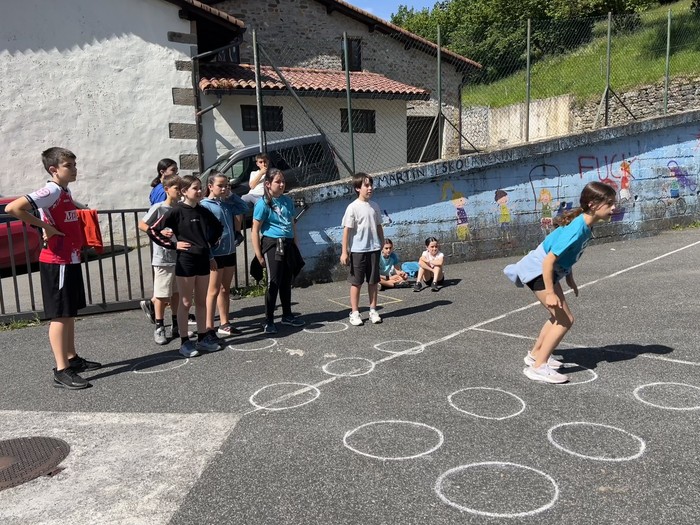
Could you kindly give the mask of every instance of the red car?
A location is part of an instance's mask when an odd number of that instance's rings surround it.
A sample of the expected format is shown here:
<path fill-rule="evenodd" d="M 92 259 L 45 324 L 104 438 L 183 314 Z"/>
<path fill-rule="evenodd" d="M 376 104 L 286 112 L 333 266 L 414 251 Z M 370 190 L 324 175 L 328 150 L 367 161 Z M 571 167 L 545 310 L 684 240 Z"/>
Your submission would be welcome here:
<path fill-rule="evenodd" d="M 33 226 L 25 225 L 20 221 L 5 213 L 5 206 L 16 198 L 14 197 L 0 197 L 0 269 L 6 269 L 11 267 L 10 241 L 9 237 L 11 236 L 12 242 L 12 248 L 15 266 L 20 266 L 38 262 L 40 253 L 42 246 L 40 231 Z M 27 252 L 29 256 L 29 261 L 27 261 Z"/>

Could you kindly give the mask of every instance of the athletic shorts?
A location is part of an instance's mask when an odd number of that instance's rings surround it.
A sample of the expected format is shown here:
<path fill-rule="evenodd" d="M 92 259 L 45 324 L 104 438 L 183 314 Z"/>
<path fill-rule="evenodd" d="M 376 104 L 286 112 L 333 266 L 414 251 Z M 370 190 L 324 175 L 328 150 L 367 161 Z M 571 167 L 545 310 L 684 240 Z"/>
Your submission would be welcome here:
<path fill-rule="evenodd" d="M 542 274 L 538 276 L 525 284 L 533 291 L 542 291 L 546 289 Z"/>
<path fill-rule="evenodd" d="M 181 277 L 206 276 L 210 275 L 210 270 L 209 253 L 193 254 L 186 252 L 178 252 L 175 268 L 175 275 Z"/>
<path fill-rule="evenodd" d="M 217 268 L 220 269 L 231 267 L 235 267 L 237 262 L 236 252 L 228 255 L 220 256 L 215 256 L 215 260 L 217 264 Z"/>
<path fill-rule="evenodd" d="M 153 296 L 159 299 L 169 299 L 172 295 L 178 291 L 175 275 L 175 268 L 174 264 L 169 266 L 154 266 Z"/>
<path fill-rule="evenodd" d="M 350 274 L 347 281 L 354 286 L 361 286 L 365 281 L 369 284 L 375 284 L 379 283 L 380 279 L 379 258 L 382 251 L 378 250 L 373 252 L 352 252 L 350 255 Z"/>
<path fill-rule="evenodd" d="M 76 317 L 79 310 L 86 307 L 85 292 L 82 273 L 82 268 L 80 264 L 51 264 L 41 262 L 40 267 L 40 276 L 42 288 L 42 294 L 45 316 L 50 319 Z"/>

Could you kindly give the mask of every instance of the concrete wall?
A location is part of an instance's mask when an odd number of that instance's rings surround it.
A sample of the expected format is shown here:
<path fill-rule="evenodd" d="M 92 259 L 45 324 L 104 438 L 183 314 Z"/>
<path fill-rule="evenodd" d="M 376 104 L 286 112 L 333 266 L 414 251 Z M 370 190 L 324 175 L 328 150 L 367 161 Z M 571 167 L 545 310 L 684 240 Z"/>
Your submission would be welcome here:
<path fill-rule="evenodd" d="M 371 109 L 375 111 L 376 133 L 354 133 L 356 171 L 380 171 L 406 162 L 407 155 L 406 100 L 369 99 L 353 100 L 353 109 Z M 222 97 L 222 104 L 202 118 L 205 167 L 211 165 L 221 153 L 240 147 L 257 144 L 259 140 L 257 131 L 242 131 L 241 105 L 256 105 L 254 96 L 235 95 Z M 341 108 L 348 108 L 344 97 L 302 97 L 302 101 L 342 157 L 350 164 L 350 151 L 349 134 L 341 132 Z M 271 141 L 318 133 L 295 99 L 285 96 L 265 97 L 264 106 L 281 106 L 283 110 L 284 132 L 266 132 L 267 141 Z M 215 103 L 215 96 L 204 96 L 202 104 L 206 106 Z"/>
<path fill-rule="evenodd" d="M 646 235 L 676 224 L 687 224 L 697 217 L 700 168 L 700 110 L 666 117 L 659 117 L 618 127 L 481 154 L 476 154 L 375 176 L 374 199 L 383 211 L 385 235 L 393 239 L 401 260 L 415 260 L 424 248 L 424 239 L 429 236 L 438 237 L 449 262 L 469 260 L 524 253 L 535 246 L 550 230 L 543 208 L 548 206 L 555 215 L 560 208 L 577 206 L 581 188 L 590 181 L 599 180 L 613 185 L 621 198 L 620 206 L 611 223 L 596 226 L 595 235 L 599 241 Z M 307 277 L 319 281 L 346 277 L 348 271 L 338 265 L 342 230 L 340 223 L 344 210 L 354 197 L 348 183 L 344 182 L 294 192 L 296 197 L 303 197 L 310 206 L 297 225 L 302 251 L 307 261 Z M 507 194 L 500 204 L 494 201 L 496 190 L 504 190 Z M 629 181 L 629 195 L 621 191 L 626 185 L 623 180 Z"/>
<path fill-rule="evenodd" d="M 3 11 L 0 27 L 0 134 L 3 138 L 4 169 L 0 170 L 0 195 L 15 196 L 36 189 L 46 181 L 47 175 L 41 164 L 40 153 L 52 145 L 72 149 L 78 158 L 78 181 L 71 187 L 75 197 L 93 207 L 107 209 L 148 206 L 148 195 L 158 160 L 164 157 L 179 159 L 181 154 L 196 154 L 196 141 L 171 138 L 171 123 L 194 124 L 193 107 L 173 104 L 173 87 L 191 88 L 190 72 L 177 70 L 176 61 L 189 60 L 191 45 L 168 42 L 168 31 L 190 33 L 190 23 L 179 18 L 177 6 L 160 0 L 68 0 L 59 2 L 24 0 Z"/>

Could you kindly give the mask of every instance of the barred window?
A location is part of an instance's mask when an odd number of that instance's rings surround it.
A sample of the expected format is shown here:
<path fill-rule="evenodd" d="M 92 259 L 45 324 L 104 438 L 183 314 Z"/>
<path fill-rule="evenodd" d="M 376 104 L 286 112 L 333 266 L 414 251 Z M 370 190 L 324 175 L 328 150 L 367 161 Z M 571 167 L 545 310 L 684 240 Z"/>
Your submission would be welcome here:
<path fill-rule="evenodd" d="M 263 125 L 263 131 L 284 131 L 283 122 L 283 107 L 279 106 L 264 106 L 262 111 Z M 241 105 L 241 110 L 242 126 L 244 131 L 258 131 L 257 110 L 257 106 L 249 105 Z"/>
<path fill-rule="evenodd" d="M 352 112 L 352 123 L 353 133 L 376 133 L 375 110 L 353 109 Z M 341 109 L 341 132 L 349 132 L 348 117 L 348 109 Z"/>

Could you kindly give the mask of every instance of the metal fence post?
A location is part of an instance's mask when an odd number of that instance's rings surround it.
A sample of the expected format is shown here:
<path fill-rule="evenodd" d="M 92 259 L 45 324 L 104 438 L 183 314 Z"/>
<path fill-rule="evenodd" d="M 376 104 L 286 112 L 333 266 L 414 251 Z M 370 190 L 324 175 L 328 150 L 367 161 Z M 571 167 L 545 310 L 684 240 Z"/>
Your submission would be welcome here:
<path fill-rule="evenodd" d="M 443 141 L 442 132 L 443 128 L 442 123 L 442 86 L 441 63 L 441 29 L 439 23 L 437 26 L 437 80 L 438 102 L 438 118 L 437 122 L 438 144 L 438 158 L 443 158 Z"/>
<path fill-rule="evenodd" d="M 343 49 L 345 66 L 346 88 L 347 101 L 348 123 L 349 140 L 350 142 L 351 163 L 352 173 L 356 173 L 355 162 L 355 158 L 354 137 L 352 117 L 351 86 L 350 79 L 349 58 L 349 54 L 347 32 L 343 32 Z"/>
<path fill-rule="evenodd" d="M 607 46 L 607 56 L 606 77 L 605 100 L 605 115 L 604 120 L 606 128 L 609 124 L 609 111 L 610 89 L 611 63 L 611 38 L 612 30 L 611 32 L 612 20 L 612 12 L 608 12 Z"/>
<path fill-rule="evenodd" d="M 531 44 L 531 19 L 528 17 L 527 24 L 526 60 L 526 89 L 525 112 L 524 122 L 525 130 L 525 142 L 529 142 L 529 124 L 530 108 L 531 86 L 531 64 L 530 60 Z"/>
<path fill-rule="evenodd" d="M 263 118 L 263 103 L 261 85 L 260 63 L 259 59 L 258 50 L 257 34 L 256 30 L 253 30 L 253 51 L 255 75 L 256 93 L 257 116 L 258 122 L 258 138 L 260 146 L 260 152 L 262 153 L 266 152 L 265 139 L 264 141 Z"/>
<path fill-rule="evenodd" d="M 668 10 L 667 31 L 666 51 L 665 72 L 665 76 L 664 95 L 663 99 L 664 111 L 664 115 L 666 115 L 668 111 L 668 103 L 670 67 L 670 55 L 671 33 L 671 9 Z"/>

